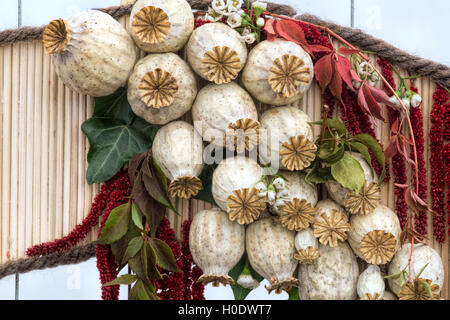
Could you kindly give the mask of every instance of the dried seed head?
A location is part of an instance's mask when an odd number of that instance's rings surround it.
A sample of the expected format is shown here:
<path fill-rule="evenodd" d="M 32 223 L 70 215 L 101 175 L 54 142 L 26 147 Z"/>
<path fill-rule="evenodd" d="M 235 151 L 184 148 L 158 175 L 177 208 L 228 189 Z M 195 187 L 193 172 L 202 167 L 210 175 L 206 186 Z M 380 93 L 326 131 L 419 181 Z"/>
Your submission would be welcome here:
<path fill-rule="evenodd" d="M 338 245 L 338 241 L 345 241 L 347 238 L 347 233 L 351 228 L 346 215 L 343 213 L 336 210 L 332 209 L 329 217 L 325 212 L 319 217 L 316 220 L 313 225 L 314 236 L 318 238 L 320 243 L 324 245 L 328 245 L 331 247 L 335 247 Z"/>
<path fill-rule="evenodd" d="M 227 276 L 229 275 L 211 274 L 205 274 L 201 276 L 200 276 L 197 281 L 198 283 L 202 283 L 204 285 L 210 284 L 211 282 L 213 287 L 219 287 L 220 283 L 221 283 L 225 286 L 229 284 L 231 285 L 235 283 L 231 276 Z"/>
<path fill-rule="evenodd" d="M 200 190 L 204 189 L 203 188 L 201 180 L 195 176 L 182 176 L 177 178 L 170 182 L 168 189 L 168 191 L 171 197 L 177 197 L 186 199 L 190 199 L 192 196 L 196 196 Z"/>
<path fill-rule="evenodd" d="M 305 249 L 301 249 L 296 251 L 298 252 L 294 254 L 294 258 L 299 261 L 300 264 L 314 264 L 320 256 L 319 249 L 310 246 Z"/>
<path fill-rule="evenodd" d="M 203 73 L 206 79 L 213 82 L 217 84 L 228 83 L 235 79 L 238 75 L 241 68 L 241 64 L 240 59 L 237 52 L 233 50 L 226 46 L 214 46 L 211 51 L 206 51 L 202 60 Z"/>
<path fill-rule="evenodd" d="M 290 137 L 288 142 L 283 143 L 280 152 L 280 156 L 282 165 L 291 171 L 302 170 L 310 166 L 310 165 L 316 156 L 315 151 L 316 153 L 317 148 L 315 144 L 310 142 L 305 136 L 301 135 L 294 137 Z"/>
<path fill-rule="evenodd" d="M 226 133 L 225 140 L 227 148 L 232 151 L 236 151 L 241 154 L 244 150 L 251 151 L 258 144 L 259 138 L 259 132 L 260 126 L 259 122 L 248 118 L 246 119 L 240 119 L 236 122 L 229 125 Z"/>
<path fill-rule="evenodd" d="M 264 198 L 260 197 L 256 188 L 249 189 L 248 187 L 243 189 L 233 191 L 233 195 L 230 195 L 227 199 L 228 204 L 227 204 L 229 215 L 231 221 L 237 220 L 238 224 L 249 224 L 256 220 L 260 215 L 266 208 L 266 203 L 264 202 Z"/>
<path fill-rule="evenodd" d="M 419 278 L 411 282 L 407 282 L 405 286 L 402 288 L 398 294 L 399 300 L 437 300 L 439 299 L 440 287 L 436 284 L 432 284 L 432 281 L 428 279 L 423 279 Z M 423 282 L 427 283 L 427 284 L 431 291 L 433 299 L 431 299 L 426 287 Z"/>
<path fill-rule="evenodd" d="M 147 72 L 144 77 L 143 77 L 139 86 L 139 91 L 140 97 L 147 107 L 159 109 L 160 108 L 170 106 L 173 102 L 178 89 L 177 81 L 171 74 L 157 67 L 155 70 Z"/>
<path fill-rule="evenodd" d="M 345 208 L 352 214 L 357 214 L 366 216 L 373 212 L 373 210 L 377 207 L 381 200 L 381 190 L 378 184 L 374 182 L 369 183 L 371 184 L 365 184 L 359 194 L 355 193 L 354 191 L 348 192 L 345 197 L 344 204 Z"/>
<path fill-rule="evenodd" d="M 379 293 L 374 293 L 373 295 L 369 293 L 366 293 L 365 295 L 365 299 L 360 299 L 363 300 L 384 300 L 384 298 L 382 295 L 381 297 Z"/>
<path fill-rule="evenodd" d="M 136 13 L 133 18 L 132 24 L 132 28 L 137 38 L 141 41 L 145 43 L 154 44 L 161 43 L 168 34 L 170 29 L 170 24 L 168 15 L 161 9 L 153 6 L 148 6 L 143 8 Z"/>
<path fill-rule="evenodd" d="M 287 292 L 291 290 L 293 286 L 298 287 L 300 283 L 298 279 L 294 278 L 292 278 L 285 280 L 281 281 L 277 281 L 274 277 L 269 280 L 270 281 L 270 285 L 265 287 L 269 294 L 270 294 L 274 289 L 276 294 L 281 294 L 283 290 Z"/>
<path fill-rule="evenodd" d="M 283 226 L 290 230 L 301 231 L 301 230 L 309 227 L 314 221 L 314 217 L 317 211 L 307 200 L 295 198 L 291 201 L 286 203 L 281 210 L 280 221 Z"/>
<path fill-rule="evenodd" d="M 303 83 L 303 84 L 308 85 L 310 81 L 311 71 L 308 67 L 304 67 L 306 62 L 294 55 L 284 54 L 281 59 L 277 58 L 274 62 L 272 67 L 269 71 L 269 76 L 268 80 L 273 90 L 280 98 L 285 97 L 292 97 L 298 93 L 298 86 Z"/>
<path fill-rule="evenodd" d="M 48 54 L 56 54 L 61 52 L 65 50 L 71 38 L 71 32 L 63 19 L 57 19 L 50 22 L 44 30 L 43 35 L 43 44 Z"/>
<path fill-rule="evenodd" d="M 388 262 L 392 259 L 395 253 L 397 246 L 397 241 L 394 236 L 394 235 L 390 233 L 383 230 L 375 230 L 366 234 L 362 239 L 360 246 L 360 251 L 363 256 L 365 261 L 371 264 L 378 265 L 386 264 Z"/>

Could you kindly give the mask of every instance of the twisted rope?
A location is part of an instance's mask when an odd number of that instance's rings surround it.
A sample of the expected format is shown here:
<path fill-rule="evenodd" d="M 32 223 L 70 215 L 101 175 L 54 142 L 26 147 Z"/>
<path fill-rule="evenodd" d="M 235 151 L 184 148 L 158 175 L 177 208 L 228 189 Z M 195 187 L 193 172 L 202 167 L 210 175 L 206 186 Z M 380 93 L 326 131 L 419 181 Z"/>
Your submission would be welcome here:
<path fill-rule="evenodd" d="M 7 276 L 19 273 L 24 273 L 35 270 L 40 270 L 48 268 L 58 267 L 57 266 L 74 264 L 86 261 L 95 256 L 95 245 L 91 244 L 76 247 L 64 252 L 56 252 L 45 256 L 28 258 L 24 258 L 9 262 L 0 266 L 0 279 L 1 279 Z"/>

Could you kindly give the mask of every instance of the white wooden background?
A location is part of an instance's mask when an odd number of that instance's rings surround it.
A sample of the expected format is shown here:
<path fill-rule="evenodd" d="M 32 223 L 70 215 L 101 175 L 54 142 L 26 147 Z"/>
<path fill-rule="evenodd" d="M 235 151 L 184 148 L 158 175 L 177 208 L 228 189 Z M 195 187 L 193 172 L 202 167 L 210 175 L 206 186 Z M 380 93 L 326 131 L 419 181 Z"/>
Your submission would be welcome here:
<path fill-rule="evenodd" d="M 450 24 L 448 17 L 450 3 L 445 0 L 433 0 L 431 6 L 429 2 L 413 0 L 278 0 L 274 2 L 289 4 L 296 8 L 299 13 L 311 13 L 346 26 L 354 26 L 410 52 L 445 64 L 450 65 L 450 44 L 440 30 L 449 30 Z M 75 266 L 65 266 L 43 271 L 37 271 L 21 275 L 17 277 L 13 276 L 0 280 L 0 299 L 100 299 L 100 285 L 94 259 Z M 40 26 L 55 18 L 64 17 L 78 11 L 90 8 L 99 8 L 120 4 L 119 0 L 0 0 L 0 30 L 26 25 L 31 26 Z M 231 289 L 217 289 L 207 286 L 206 297 L 210 299 L 232 299 Z M 267 295 L 263 286 L 250 294 L 249 299 L 286 299 L 286 295 Z M 127 292 L 125 286 L 121 290 L 121 299 L 126 298 Z"/>

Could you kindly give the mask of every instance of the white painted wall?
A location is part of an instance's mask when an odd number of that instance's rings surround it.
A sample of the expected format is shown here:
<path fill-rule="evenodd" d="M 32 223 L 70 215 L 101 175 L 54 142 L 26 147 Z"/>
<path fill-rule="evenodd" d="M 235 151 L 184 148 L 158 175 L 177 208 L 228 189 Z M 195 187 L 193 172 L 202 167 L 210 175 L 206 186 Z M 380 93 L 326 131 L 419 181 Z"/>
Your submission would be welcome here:
<path fill-rule="evenodd" d="M 447 33 L 450 28 L 450 2 L 446 0 L 423 1 L 415 0 L 355 0 L 355 26 L 365 31 L 413 54 L 445 64 L 450 66 L 450 43 Z M 100 284 L 97 270 L 95 264 L 95 258 L 90 261 L 73 266 L 64 266 L 53 269 L 32 272 L 19 276 L 19 299 L 100 299 Z M 49 20 L 61 17 L 65 17 L 75 12 L 91 8 L 99 8 L 121 4 L 119 0 L 22 0 L 22 25 L 33 26 L 45 25 Z M 350 26 L 351 18 L 351 0 L 273 0 L 271 1 L 293 5 L 300 13 L 310 13 L 346 26 Z M 19 22 L 18 9 L 18 0 L 0 0 L 0 30 L 17 27 Z M 0 299 L 14 299 L 15 287 L 15 277 L 11 276 L 0 280 Z M 233 299 L 231 288 L 213 288 L 209 285 L 206 289 L 206 298 L 211 299 Z M 248 299 L 287 299 L 287 294 L 277 295 L 273 293 L 269 296 L 264 288 L 266 281 L 249 295 Z M 123 285 L 120 298 L 126 300 L 127 290 Z"/>

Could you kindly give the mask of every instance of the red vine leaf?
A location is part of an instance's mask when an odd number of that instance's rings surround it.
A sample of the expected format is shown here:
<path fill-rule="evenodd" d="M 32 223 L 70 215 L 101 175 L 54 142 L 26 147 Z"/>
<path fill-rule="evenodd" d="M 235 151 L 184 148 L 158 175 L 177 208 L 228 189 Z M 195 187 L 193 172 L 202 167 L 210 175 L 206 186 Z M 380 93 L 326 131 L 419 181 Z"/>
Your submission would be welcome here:
<path fill-rule="evenodd" d="M 413 191 L 412 187 L 409 187 L 405 189 L 405 191 L 404 196 L 406 204 L 407 204 L 409 209 L 410 209 L 417 215 L 419 215 L 421 211 L 427 211 L 433 214 L 434 214 L 433 210 L 429 207 L 427 203 L 419 197 L 415 191 Z"/>
<path fill-rule="evenodd" d="M 332 53 L 324 56 L 315 63 L 314 69 L 316 78 L 319 83 L 320 87 L 321 85 L 322 92 L 324 92 L 326 88 L 330 83 L 332 79 L 333 75 L 332 57 Z"/>
<path fill-rule="evenodd" d="M 377 102 L 382 103 L 391 107 L 395 109 L 398 109 L 398 106 L 390 101 L 389 99 L 390 99 L 388 95 L 382 90 L 381 90 L 369 85 L 368 88 L 369 88 L 371 93 Z"/>
<path fill-rule="evenodd" d="M 278 34 L 285 39 L 293 42 L 302 46 L 304 50 L 310 54 L 312 54 L 302 28 L 296 23 L 292 21 L 284 20 L 279 20 L 275 25 L 275 29 Z"/>
<path fill-rule="evenodd" d="M 329 86 L 331 92 L 343 105 L 344 103 L 342 99 L 342 79 L 338 72 L 337 67 L 335 63 L 333 63 L 333 75 L 330 83 Z"/>
<path fill-rule="evenodd" d="M 333 50 L 327 47 L 320 45 L 309 45 L 310 50 L 313 52 L 325 52 L 329 53 L 333 52 Z"/>
<path fill-rule="evenodd" d="M 263 28 L 267 35 L 267 39 L 270 41 L 272 41 L 276 39 L 277 37 L 277 33 L 275 30 L 276 20 L 272 19 L 267 19 Z"/>
<path fill-rule="evenodd" d="M 336 60 L 333 62 L 336 63 L 337 70 L 342 78 L 349 88 L 350 89 L 354 92 L 356 92 L 355 91 L 353 87 L 351 70 L 352 70 L 351 64 L 347 57 L 340 56 L 336 56 Z"/>

